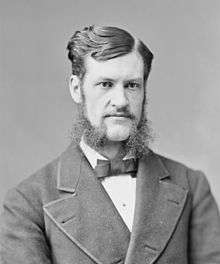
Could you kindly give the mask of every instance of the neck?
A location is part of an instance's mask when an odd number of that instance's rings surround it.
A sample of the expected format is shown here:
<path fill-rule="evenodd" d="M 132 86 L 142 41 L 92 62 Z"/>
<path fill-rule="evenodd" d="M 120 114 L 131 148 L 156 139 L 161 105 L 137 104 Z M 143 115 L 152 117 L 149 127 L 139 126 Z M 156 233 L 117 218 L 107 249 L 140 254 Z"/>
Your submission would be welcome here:
<path fill-rule="evenodd" d="M 106 140 L 101 146 L 101 143 L 98 147 L 90 144 L 89 139 L 88 141 L 86 137 L 84 137 L 85 142 L 92 148 L 96 150 L 98 152 L 103 156 L 107 158 L 108 159 L 112 159 L 126 155 L 125 154 L 125 148 L 123 143 L 118 141 L 110 141 Z"/>
<path fill-rule="evenodd" d="M 125 152 L 124 146 L 123 146 L 122 142 L 107 142 L 106 144 L 98 149 L 98 152 L 104 156 L 109 159 L 114 159 L 118 157 L 124 156 Z"/>

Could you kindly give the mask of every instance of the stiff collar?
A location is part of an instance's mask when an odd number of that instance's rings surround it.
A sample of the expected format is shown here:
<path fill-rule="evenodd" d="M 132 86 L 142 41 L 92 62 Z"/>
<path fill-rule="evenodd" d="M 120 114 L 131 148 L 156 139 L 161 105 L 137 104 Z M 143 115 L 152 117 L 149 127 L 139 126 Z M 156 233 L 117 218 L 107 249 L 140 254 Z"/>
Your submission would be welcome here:
<path fill-rule="evenodd" d="M 97 161 L 98 159 L 103 160 L 107 160 L 107 158 L 102 155 L 88 145 L 85 141 L 84 137 L 82 137 L 79 145 L 84 154 L 88 160 L 90 164 L 94 169 L 97 164 Z M 129 153 L 123 158 L 124 160 L 127 159 L 134 158 L 134 156 Z"/>
<path fill-rule="evenodd" d="M 90 164 L 94 169 L 97 164 L 97 161 L 98 159 L 103 160 L 108 160 L 105 157 L 100 154 L 95 150 L 90 147 L 85 141 L 83 137 L 82 137 L 79 145 L 80 145 L 81 148 L 84 154 L 88 160 Z"/>

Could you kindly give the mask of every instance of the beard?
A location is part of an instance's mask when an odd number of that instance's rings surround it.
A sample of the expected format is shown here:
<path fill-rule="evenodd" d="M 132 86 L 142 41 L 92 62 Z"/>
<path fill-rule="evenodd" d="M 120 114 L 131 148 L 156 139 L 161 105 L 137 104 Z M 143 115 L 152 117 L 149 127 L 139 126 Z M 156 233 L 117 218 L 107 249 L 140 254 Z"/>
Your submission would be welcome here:
<path fill-rule="evenodd" d="M 79 144 L 81 140 L 82 136 L 87 144 L 92 148 L 99 152 L 109 141 L 106 135 L 106 128 L 103 122 L 102 122 L 101 126 L 97 128 L 93 126 L 87 118 L 85 112 L 85 103 L 82 105 L 78 105 L 78 113 L 77 117 L 72 126 L 71 135 L 71 139 L 74 143 Z M 152 131 L 151 127 L 151 123 L 146 117 L 145 105 L 143 105 L 142 113 L 141 118 L 138 124 L 134 117 L 132 120 L 132 125 L 129 137 L 125 140 L 121 141 L 122 149 L 121 147 L 122 157 L 125 153 L 129 153 L 137 158 L 139 158 L 149 153 L 149 143 L 153 141 Z"/>

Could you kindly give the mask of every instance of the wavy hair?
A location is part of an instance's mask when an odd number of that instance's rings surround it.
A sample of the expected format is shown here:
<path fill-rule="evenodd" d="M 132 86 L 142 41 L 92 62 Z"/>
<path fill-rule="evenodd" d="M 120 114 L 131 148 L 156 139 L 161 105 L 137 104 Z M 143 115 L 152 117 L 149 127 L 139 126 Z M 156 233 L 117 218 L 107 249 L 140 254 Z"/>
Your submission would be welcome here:
<path fill-rule="evenodd" d="M 92 26 L 86 27 L 83 30 L 75 32 L 69 41 L 67 47 L 68 53 L 68 57 L 71 62 L 72 66 L 72 74 L 78 76 L 82 80 L 86 72 L 84 61 L 85 56 L 89 55 L 93 58 L 98 61 L 104 61 L 125 55 L 135 50 L 139 52 L 143 60 L 144 66 L 144 81 L 146 82 L 150 71 L 153 57 L 152 53 L 146 45 L 141 41 L 136 39 L 130 34 L 126 31 L 122 29 L 116 27 L 102 26 L 96 26 Z"/>

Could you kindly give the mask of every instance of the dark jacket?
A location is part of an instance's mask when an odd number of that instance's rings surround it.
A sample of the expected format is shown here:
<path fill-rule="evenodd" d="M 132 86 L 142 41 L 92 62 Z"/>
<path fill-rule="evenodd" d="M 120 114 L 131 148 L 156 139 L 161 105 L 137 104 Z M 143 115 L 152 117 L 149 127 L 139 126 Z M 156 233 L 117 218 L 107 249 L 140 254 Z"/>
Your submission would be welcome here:
<path fill-rule="evenodd" d="M 154 263 L 163 264 L 220 264 L 220 219 L 217 206 L 210 191 L 208 182 L 201 172 L 192 170 L 181 164 L 165 158 L 151 152 L 140 160 L 138 169 L 135 213 L 132 232 L 129 231 L 108 195 L 100 182 L 95 176 L 93 170 L 87 160 L 78 147 L 72 144 L 61 156 L 24 181 L 17 187 L 8 192 L 4 205 L 4 211 L 1 217 L 1 264 L 45 264 L 49 263 L 64 264 L 111 264 L 115 263 L 138 264 L 150 264 Z"/>

